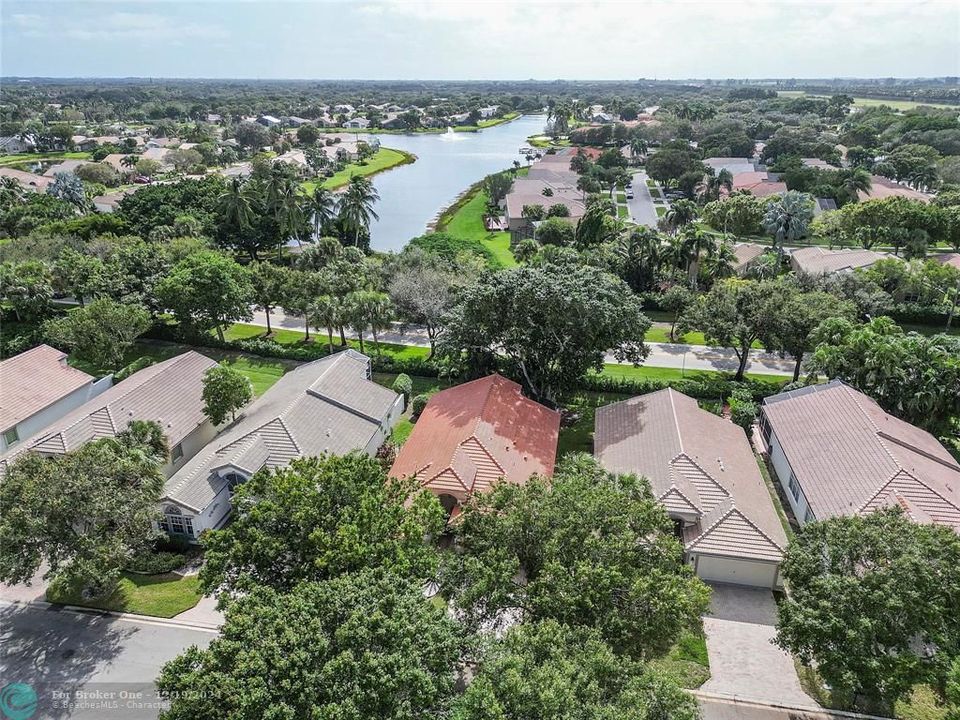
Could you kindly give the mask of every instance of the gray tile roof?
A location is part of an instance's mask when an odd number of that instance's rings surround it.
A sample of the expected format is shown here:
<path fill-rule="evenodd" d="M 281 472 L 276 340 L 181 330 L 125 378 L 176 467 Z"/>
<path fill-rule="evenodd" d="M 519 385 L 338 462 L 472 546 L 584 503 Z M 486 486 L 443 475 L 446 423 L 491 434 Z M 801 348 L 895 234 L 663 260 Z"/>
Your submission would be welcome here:
<path fill-rule="evenodd" d="M 885 505 L 897 503 L 920 522 L 927 517 L 938 523 L 949 525 L 960 531 L 960 465 L 932 435 L 883 411 L 871 398 L 838 380 L 769 397 L 764 401 L 763 412 L 792 469 L 815 516 L 820 518 L 869 512 Z"/>
<path fill-rule="evenodd" d="M 791 254 L 791 264 L 795 271 L 816 275 L 837 272 L 850 271 L 857 268 L 867 267 L 887 256 L 870 250 L 859 249 L 831 250 L 818 246 L 812 246 L 794 250 Z"/>
<path fill-rule="evenodd" d="M 249 475 L 264 467 L 282 467 L 297 457 L 345 453 L 365 447 L 381 428 L 398 398 L 396 394 L 368 379 L 369 360 L 359 353 L 349 350 L 300 366 L 289 372 L 251 405 L 237 422 L 225 430 L 168 480 L 163 497 L 200 513 L 222 489 L 224 482 L 216 470 L 234 466 Z"/>
<path fill-rule="evenodd" d="M 76 449 L 89 441 L 103 437 L 110 437 L 123 430 L 134 420 L 155 421 L 161 426 L 172 448 L 207 420 L 203 412 L 202 379 L 206 370 L 216 365 L 215 361 L 196 352 L 190 351 L 141 370 L 113 386 L 62 418 L 0 458 L 0 463 L 7 463 L 20 453 L 29 450 L 35 450 L 44 454 L 62 454 Z"/>
<path fill-rule="evenodd" d="M 726 556 L 778 561 L 786 545 L 786 536 L 745 434 L 741 428 L 718 416 L 699 408 L 695 400 L 670 388 L 597 408 L 595 431 L 595 454 L 603 466 L 614 472 L 642 475 L 649 479 L 655 496 L 663 502 L 669 512 L 694 522 L 685 531 L 684 541 L 687 550 Z"/>

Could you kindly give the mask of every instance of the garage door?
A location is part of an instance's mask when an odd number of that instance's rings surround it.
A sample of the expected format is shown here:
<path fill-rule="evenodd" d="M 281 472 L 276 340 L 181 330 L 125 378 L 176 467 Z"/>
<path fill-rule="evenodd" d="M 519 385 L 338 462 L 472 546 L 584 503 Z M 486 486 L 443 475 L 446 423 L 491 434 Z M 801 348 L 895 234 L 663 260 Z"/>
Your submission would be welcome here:
<path fill-rule="evenodd" d="M 703 580 L 759 587 L 773 588 L 776 577 L 777 564 L 708 556 L 699 556 L 697 564 L 697 574 Z"/>

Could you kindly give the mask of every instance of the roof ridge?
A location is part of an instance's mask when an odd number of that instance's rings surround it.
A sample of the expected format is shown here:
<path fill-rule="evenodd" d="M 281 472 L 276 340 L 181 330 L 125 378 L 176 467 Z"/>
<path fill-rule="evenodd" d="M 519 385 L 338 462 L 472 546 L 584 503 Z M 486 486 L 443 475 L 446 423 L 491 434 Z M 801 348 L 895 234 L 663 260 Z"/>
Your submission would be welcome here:
<path fill-rule="evenodd" d="M 726 497 L 732 498 L 733 496 L 723 483 L 706 470 L 695 460 L 685 452 L 681 452 L 671 461 L 671 465 L 682 456 L 685 458 L 712 481 L 716 486 L 722 490 Z"/>
<path fill-rule="evenodd" d="M 678 418 L 674 401 L 674 392 L 672 387 L 666 388 L 668 396 L 670 400 L 670 405 L 676 431 L 678 442 L 681 452 L 680 454 L 686 454 L 683 443 L 683 437 Z"/>
<path fill-rule="evenodd" d="M 840 385 L 852 400 L 861 414 L 866 420 L 873 430 L 875 436 L 880 446 L 893 463 L 900 471 L 904 471 L 905 469 L 886 444 L 885 440 L 879 427 L 865 410 L 858 395 L 865 395 L 859 391 L 843 382 Z M 880 408 L 885 413 L 887 412 Z"/>
<path fill-rule="evenodd" d="M 457 447 L 458 450 L 461 449 L 466 442 L 471 439 L 475 441 L 489 458 L 497 467 L 500 472 L 505 472 L 503 466 L 499 463 L 494 455 L 480 439 L 475 433 L 460 443 Z"/>
<path fill-rule="evenodd" d="M 904 475 L 918 484 L 936 496 L 941 500 L 960 512 L 960 507 L 951 500 L 943 495 L 924 480 L 905 469 L 901 468 L 883 483 L 884 484 L 865 502 L 856 511 L 858 515 L 863 512 L 869 504 L 875 500 L 899 477 Z"/>
<path fill-rule="evenodd" d="M 776 548 L 782 552 L 786 549 L 772 539 L 772 538 L 737 507 L 731 496 L 731 507 L 724 513 L 712 524 L 697 537 L 687 548 L 691 549 L 707 536 L 711 532 L 715 530 L 720 523 L 731 515 L 735 513 L 740 517 L 755 530 L 766 540 Z"/>

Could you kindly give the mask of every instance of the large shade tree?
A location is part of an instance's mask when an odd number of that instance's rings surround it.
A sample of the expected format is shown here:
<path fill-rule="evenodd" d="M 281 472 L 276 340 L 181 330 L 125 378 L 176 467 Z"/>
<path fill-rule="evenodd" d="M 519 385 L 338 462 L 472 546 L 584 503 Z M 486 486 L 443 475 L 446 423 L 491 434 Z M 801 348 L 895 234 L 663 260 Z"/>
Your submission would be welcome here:
<path fill-rule="evenodd" d="M 590 369 L 601 371 L 607 351 L 613 353 L 618 360 L 640 363 L 649 351 L 642 339 L 651 322 L 641 312 L 642 304 L 623 281 L 597 268 L 572 264 L 545 264 L 537 267 L 523 267 L 486 274 L 476 283 L 464 289 L 461 300 L 451 313 L 446 329 L 438 345 L 440 352 L 458 362 L 465 358 L 470 371 L 478 373 L 502 360 L 511 373 L 520 378 L 532 397 L 546 403 L 554 403 L 559 393 L 572 387 Z"/>
<path fill-rule="evenodd" d="M 527 621 L 551 619 L 570 626 L 592 628 L 618 653 L 641 659 L 655 656 L 671 646 L 683 630 L 696 626 L 709 601 L 709 590 L 682 561 L 683 549 L 673 533 L 673 525 L 645 479 L 609 474 L 590 455 L 570 455 L 562 461 L 551 481 L 536 476 L 523 486 L 505 482 L 465 503 L 455 528 L 457 552 L 447 555 L 441 584 L 468 625 L 477 626 L 499 623 L 518 616 Z"/>
<path fill-rule="evenodd" d="M 914 522 L 897 506 L 865 516 L 838 517 L 805 525 L 789 545 L 782 568 L 790 593 L 779 606 L 777 642 L 806 663 L 815 662 L 821 676 L 836 689 L 891 704 L 918 683 L 929 682 L 942 688 L 951 656 L 960 649 L 960 538 L 950 527 Z"/>
<path fill-rule="evenodd" d="M 6 468 L 0 488 L 0 582 L 19 583 L 29 581 L 45 563 L 44 579 L 59 575 L 62 581 L 97 595 L 110 592 L 129 559 L 149 545 L 156 533 L 152 529 L 164 480 L 161 468 L 167 459 L 167 442 L 157 423 L 136 421 L 115 436 L 87 443 L 75 451 L 46 458 L 31 452 L 21 455 Z"/>
<path fill-rule="evenodd" d="M 422 580 L 435 576 L 437 557 L 427 539 L 441 532 L 444 514 L 435 497 L 400 481 L 389 481 L 378 461 L 358 453 L 345 456 L 295 459 L 288 467 L 262 471 L 238 487 L 233 498 L 233 521 L 226 527 L 204 536 L 205 559 L 200 578 L 206 593 L 225 590 L 229 593 L 265 586 L 286 592 L 302 581 L 323 580 L 370 567 L 380 567 L 397 574 Z"/>
<path fill-rule="evenodd" d="M 269 587 L 258 587 L 238 598 L 228 609 L 220 633 L 205 650 L 193 646 L 163 668 L 157 683 L 159 690 L 173 698 L 170 708 L 161 714 L 162 720 L 245 720 L 311 718 L 376 718 L 384 720 L 419 720 L 432 717 L 444 717 L 453 696 L 462 642 L 458 626 L 443 610 L 424 599 L 420 584 L 405 578 L 370 570 L 318 582 L 305 582 L 284 593 Z"/>

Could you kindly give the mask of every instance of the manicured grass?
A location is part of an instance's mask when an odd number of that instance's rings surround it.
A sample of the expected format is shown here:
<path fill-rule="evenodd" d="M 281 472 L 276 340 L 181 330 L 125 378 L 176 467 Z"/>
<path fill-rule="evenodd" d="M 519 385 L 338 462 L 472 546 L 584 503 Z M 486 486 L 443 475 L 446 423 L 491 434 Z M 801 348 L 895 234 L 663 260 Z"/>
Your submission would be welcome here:
<path fill-rule="evenodd" d="M 629 210 L 626 205 L 618 204 L 617 207 L 617 214 L 619 218 L 624 218 L 629 217 Z"/>
<path fill-rule="evenodd" d="M 480 119 L 476 125 L 466 125 L 454 126 L 454 132 L 470 132 L 484 129 L 509 122 L 520 116 L 519 112 L 506 113 L 502 118 Z"/>
<path fill-rule="evenodd" d="M 858 107 L 868 107 L 885 105 L 897 110 L 910 110 L 922 105 L 931 107 L 955 109 L 959 106 L 941 103 L 891 99 L 858 97 L 854 97 L 854 105 Z M 800 90 L 794 91 L 778 91 L 778 95 L 785 97 L 799 97 L 807 95 L 806 91 Z M 826 98 L 827 96 L 814 94 L 810 97 L 819 97 Z"/>
<path fill-rule="evenodd" d="M 611 377 L 632 379 L 647 378 L 654 378 L 666 380 L 689 379 L 706 379 L 718 377 L 732 377 L 732 373 L 708 370 L 684 370 L 677 368 L 638 366 L 613 364 L 605 364 L 602 374 Z M 758 380 L 788 382 L 791 378 L 786 375 L 780 375 L 756 373 L 747 373 L 746 377 Z"/>
<path fill-rule="evenodd" d="M 705 638 L 702 632 L 696 633 L 687 630 L 665 657 L 654 660 L 651 663 L 655 668 L 672 679 L 682 687 L 689 689 L 697 689 L 711 676 Z"/>
<path fill-rule="evenodd" d="M 73 605 L 166 618 L 170 618 L 195 606 L 202 597 L 199 587 L 199 579 L 195 576 L 180 577 L 174 574 L 168 574 L 148 576 L 124 573 L 115 591 L 107 597 L 95 599 L 84 599 L 79 589 L 60 587 L 55 582 L 47 592 L 46 600 L 53 603 Z"/>
<path fill-rule="evenodd" d="M 760 473 L 768 490 L 770 496 L 788 540 L 792 540 L 794 534 L 776 488 L 766 465 L 762 458 L 758 456 L 756 459 Z"/>
<path fill-rule="evenodd" d="M 402 446 L 413 430 L 414 424 L 406 411 L 396 423 L 392 429 L 390 438 L 397 447 Z"/>
<path fill-rule="evenodd" d="M 484 225 L 483 218 L 487 211 L 489 196 L 479 184 L 474 191 L 459 204 L 447 218 L 443 218 L 437 229 L 455 237 L 478 241 L 489 249 L 501 267 L 513 267 L 518 264 L 510 249 L 510 233 L 503 231 L 488 231 Z"/>
<path fill-rule="evenodd" d="M 684 343 L 694 345 L 707 345 L 703 333 L 696 331 L 692 331 L 685 334 L 675 333 L 675 337 L 672 341 L 669 336 L 669 329 L 658 325 L 654 325 L 646 332 L 645 339 L 647 342 L 668 343 Z"/>
<path fill-rule="evenodd" d="M 663 206 L 655 206 L 655 210 L 658 217 L 660 217 L 664 216 L 667 212 L 667 208 Z"/>
<path fill-rule="evenodd" d="M 258 325 L 234 324 L 224 332 L 225 339 L 232 341 L 250 339 L 271 339 L 280 345 L 291 346 L 304 344 L 305 332 L 281 328 L 275 328 L 270 338 L 266 337 L 266 328 Z M 421 359 L 429 355 L 429 348 L 380 342 L 379 349 L 382 354 L 403 359 Z M 310 343 L 323 350 L 327 347 L 328 340 L 326 332 L 317 333 L 311 328 Z M 371 355 L 377 355 L 377 345 L 373 341 L 372 337 L 367 334 L 364 341 L 364 352 Z M 360 345 L 358 340 L 348 339 L 348 345 L 359 351 Z M 339 336 L 335 332 L 334 337 L 335 351 L 340 343 Z"/>
<path fill-rule="evenodd" d="M 904 332 L 916 332 L 922 335 L 929 336 L 946 333 L 947 335 L 960 336 L 960 317 L 958 317 L 948 331 L 944 325 L 927 325 L 911 323 L 899 323 Z"/>
<path fill-rule="evenodd" d="M 630 394 L 612 393 L 582 392 L 564 400 L 562 404 L 569 410 L 576 414 L 577 418 L 574 423 L 561 427 L 558 443 L 558 456 L 576 452 L 593 453 L 593 443 L 595 412 L 596 408 L 629 398 Z"/>
<path fill-rule="evenodd" d="M 91 153 L 87 152 L 51 152 L 49 153 L 24 153 L 0 156 L 0 167 L 5 167 L 33 162 L 71 159 L 84 160 L 91 158 Z"/>
<path fill-rule="evenodd" d="M 417 158 L 408 152 L 383 147 L 367 160 L 365 164 L 351 163 L 329 178 L 324 179 L 321 184 L 315 181 L 308 181 L 301 184 L 304 193 L 312 193 L 318 184 L 331 190 L 346 186 L 354 176 L 370 176 L 390 169 L 397 166 L 414 162 Z"/>
<path fill-rule="evenodd" d="M 228 366 L 242 373 L 250 380 L 253 387 L 254 394 L 258 396 L 262 394 L 276 383 L 287 371 L 287 367 L 280 361 L 242 356 L 222 360 L 221 364 Z"/>

